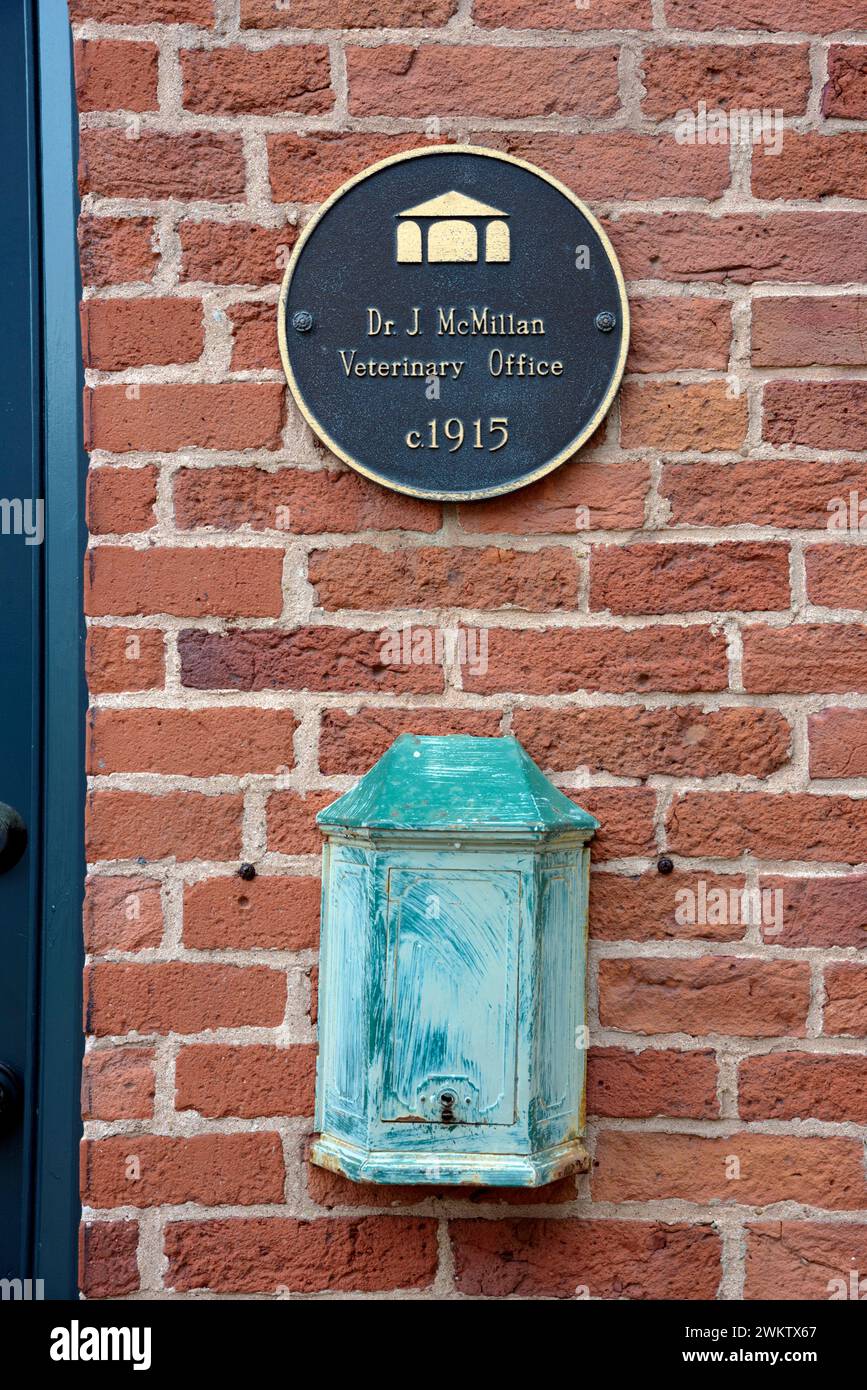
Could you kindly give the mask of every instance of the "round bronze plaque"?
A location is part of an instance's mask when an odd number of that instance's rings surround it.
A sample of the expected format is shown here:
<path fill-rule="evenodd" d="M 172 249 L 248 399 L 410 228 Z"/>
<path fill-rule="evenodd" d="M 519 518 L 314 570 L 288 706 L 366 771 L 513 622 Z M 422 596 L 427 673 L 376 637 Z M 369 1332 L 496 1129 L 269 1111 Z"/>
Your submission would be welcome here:
<path fill-rule="evenodd" d="M 378 483 L 416 496 L 457 500 L 490 497 L 529 484 L 572 456 L 603 420 L 619 385 L 628 346 L 628 308 L 621 271 L 605 233 L 582 202 L 557 180 L 519 159 L 481 148 L 453 145 L 413 150 L 375 164 L 337 189 L 303 230 L 286 271 L 279 302 L 279 338 L 284 369 L 295 400 L 310 426 L 332 452 Z"/>

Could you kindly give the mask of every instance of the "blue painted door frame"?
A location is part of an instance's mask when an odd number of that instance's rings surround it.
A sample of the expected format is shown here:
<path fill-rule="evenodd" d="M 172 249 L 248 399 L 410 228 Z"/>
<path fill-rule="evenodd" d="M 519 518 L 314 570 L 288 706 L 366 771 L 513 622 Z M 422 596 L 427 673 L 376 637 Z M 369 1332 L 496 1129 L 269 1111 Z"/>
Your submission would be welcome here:
<path fill-rule="evenodd" d="M 0 669 L 2 673 L 2 718 L 0 722 L 0 801 L 16 808 L 28 827 L 28 846 L 22 860 L 0 877 L 0 1062 L 9 1066 L 21 1082 L 23 1103 L 16 1124 L 0 1138 L 0 1279 L 43 1279 L 46 1298 L 74 1298 L 78 1208 L 77 1157 L 81 1039 L 81 905 L 83 874 L 83 624 L 81 614 L 83 526 L 75 188 L 76 131 L 67 9 L 62 0 L 4 0 L 0 8 L 0 106 L 4 136 L 4 187 L 0 208 L 4 273 L 0 282 L 5 349 L 0 385 L 2 440 L 0 503 Z"/>

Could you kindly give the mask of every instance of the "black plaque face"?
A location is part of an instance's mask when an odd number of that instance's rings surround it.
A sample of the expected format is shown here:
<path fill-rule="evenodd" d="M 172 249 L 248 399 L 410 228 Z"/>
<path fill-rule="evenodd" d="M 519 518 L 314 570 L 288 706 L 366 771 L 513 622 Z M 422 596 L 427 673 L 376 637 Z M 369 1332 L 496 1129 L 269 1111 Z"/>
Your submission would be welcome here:
<path fill-rule="evenodd" d="M 327 447 L 365 475 L 398 491 L 439 499 L 473 499 L 504 493 L 536 479 L 571 457 L 602 421 L 618 388 L 628 345 L 628 310 L 622 276 L 609 241 L 591 214 L 567 188 L 523 161 L 460 145 L 416 150 L 376 164 L 338 190 L 304 229 L 287 270 L 279 303 L 279 337 L 286 376 L 300 410 Z"/>

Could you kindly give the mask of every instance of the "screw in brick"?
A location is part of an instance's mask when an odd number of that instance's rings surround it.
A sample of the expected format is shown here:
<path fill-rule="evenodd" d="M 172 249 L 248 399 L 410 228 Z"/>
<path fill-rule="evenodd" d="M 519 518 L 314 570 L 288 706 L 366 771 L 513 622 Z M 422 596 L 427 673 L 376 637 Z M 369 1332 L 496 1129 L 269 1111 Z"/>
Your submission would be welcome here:
<path fill-rule="evenodd" d="M 673 862 L 668 856 L 662 856 L 657 863 L 657 868 L 659 873 L 665 875 L 671 874 L 674 868 Z"/>
<path fill-rule="evenodd" d="M 256 870 L 254 864 L 247 862 L 243 862 L 237 871 L 240 878 L 245 881 L 252 881 L 256 876 Z"/>

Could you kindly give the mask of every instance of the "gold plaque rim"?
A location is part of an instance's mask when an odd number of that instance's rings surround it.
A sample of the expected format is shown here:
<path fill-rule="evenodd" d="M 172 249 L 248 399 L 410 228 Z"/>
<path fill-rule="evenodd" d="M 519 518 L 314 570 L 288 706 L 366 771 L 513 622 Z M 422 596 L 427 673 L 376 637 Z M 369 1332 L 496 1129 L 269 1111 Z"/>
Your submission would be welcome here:
<path fill-rule="evenodd" d="M 621 383 L 629 346 L 630 314 L 624 279 L 617 256 L 603 227 L 585 203 L 562 182 L 530 162 L 502 152 L 472 145 L 454 143 L 410 149 L 377 161 L 341 184 L 320 206 L 301 231 L 284 274 L 278 301 L 278 339 L 283 370 L 296 405 L 309 426 L 330 451 L 363 476 L 393 491 L 431 501 L 479 501 L 517 491 L 552 472 L 572 457 L 592 435 L 608 413 Z M 518 481 L 487 489 L 438 492 L 401 485 L 364 466 L 340 447 L 307 406 L 292 370 L 288 352 L 286 328 L 286 307 L 291 281 L 305 244 L 325 214 L 353 187 L 381 169 L 410 159 L 456 153 L 491 158 L 525 169 L 554 187 L 582 213 L 597 234 L 614 272 L 619 296 L 623 328 L 621 348 L 609 388 L 587 425 L 567 446 L 540 468 Z"/>

